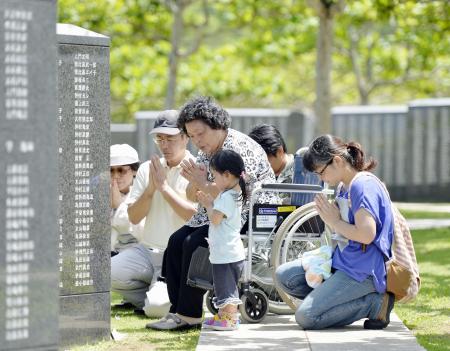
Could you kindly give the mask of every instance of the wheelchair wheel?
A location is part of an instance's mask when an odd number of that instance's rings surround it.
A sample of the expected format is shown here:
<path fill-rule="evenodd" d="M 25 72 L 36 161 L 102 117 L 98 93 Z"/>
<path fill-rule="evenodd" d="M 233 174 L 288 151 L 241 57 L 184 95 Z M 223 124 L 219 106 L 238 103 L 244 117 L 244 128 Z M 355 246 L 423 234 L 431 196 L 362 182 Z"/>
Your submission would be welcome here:
<path fill-rule="evenodd" d="M 282 315 L 287 314 L 292 314 L 293 312 L 290 306 L 285 303 L 279 294 L 274 284 L 273 279 L 273 267 L 269 265 L 269 259 L 263 261 L 259 261 L 253 254 L 252 261 L 252 280 L 251 285 L 253 288 L 262 290 L 266 295 L 268 299 L 268 309 L 270 312 Z"/>
<path fill-rule="evenodd" d="M 312 250 L 328 243 L 330 233 L 329 229 L 320 218 L 312 202 L 297 209 L 288 216 L 281 225 L 276 234 L 272 247 L 271 264 L 274 268 L 273 273 L 282 264 L 301 258 L 304 252 Z M 274 284 L 283 301 L 295 311 L 299 304 L 300 300 L 293 297 L 285 293 L 281 286 L 278 285 L 275 278 L 273 278 Z"/>
<path fill-rule="evenodd" d="M 258 323 L 264 319 L 268 311 L 268 300 L 266 294 L 262 290 L 258 289 L 253 289 L 253 288 L 249 290 L 253 295 L 256 301 L 254 305 L 246 295 L 241 296 L 242 303 L 239 307 L 239 310 L 243 319 L 249 323 Z"/>
<path fill-rule="evenodd" d="M 212 301 L 212 300 L 214 297 L 215 296 L 213 291 L 212 290 L 208 290 L 208 291 L 205 298 L 205 303 L 207 308 L 210 313 L 214 315 L 218 313 L 218 310 L 214 305 Z"/>

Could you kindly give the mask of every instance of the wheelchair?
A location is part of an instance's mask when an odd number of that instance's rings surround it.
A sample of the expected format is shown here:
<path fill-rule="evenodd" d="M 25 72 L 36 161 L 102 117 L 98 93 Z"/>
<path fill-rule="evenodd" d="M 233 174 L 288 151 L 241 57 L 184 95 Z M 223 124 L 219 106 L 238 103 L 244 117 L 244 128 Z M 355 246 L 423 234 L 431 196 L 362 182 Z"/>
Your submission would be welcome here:
<path fill-rule="evenodd" d="M 299 301 L 285 293 L 276 283 L 274 272 L 282 264 L 300 258 L 304 252 L 312 250 L 328 243 L 330 234 L 328 228 L 320 218 L 312 202 L 313 197 L 319 193 L 323 193 L 330 197 L 334 192 L 317 184 L 277 184 L 263 184 L 261 188 L 253 190 L 250 198 L 248 228 L 247 233 L 241 236 L 247 251 L 243 272 L 239 284 L 240 297 L 242 301 L 239 310 L 242 318 L 249 323 L 257 323 L 263 320 L 268 312 L 279 314 L 290 314 L 295 311 Z M 208 310 L 213 314 L 218 312 L 212 302 L 214 295 L 212 279 L 212 269 L 209 260 L 209 252 L 207 248 L 199 247 L 193 254 L 189 269 L 187 284 L 208 291 L 205 300 Z M 292 198 L 291 204 L 257 204 L 258 195 L 266 191 L 281 193 L 292 193 Z M 297 171 L 304 168 L 296 166 L 297 174 L 301 173 L 300 182 L 318 183 L 317 176 Z"/>

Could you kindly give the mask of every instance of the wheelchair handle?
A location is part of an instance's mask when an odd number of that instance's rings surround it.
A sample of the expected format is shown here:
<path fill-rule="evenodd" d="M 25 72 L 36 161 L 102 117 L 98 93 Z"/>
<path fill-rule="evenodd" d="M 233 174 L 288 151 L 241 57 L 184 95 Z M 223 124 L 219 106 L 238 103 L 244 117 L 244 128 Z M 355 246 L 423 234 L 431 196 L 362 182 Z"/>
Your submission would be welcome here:
<path fill-rule="evenodd" d="M 322 192 L 323 188 L 319 185 L 313 184 L 299 184 L 279 183 L 266 183 L 261 185 L 261 189 L 272 190 L 284 191 L 291 192 L 306 192 L 304 191 L 313 192 Z"/>

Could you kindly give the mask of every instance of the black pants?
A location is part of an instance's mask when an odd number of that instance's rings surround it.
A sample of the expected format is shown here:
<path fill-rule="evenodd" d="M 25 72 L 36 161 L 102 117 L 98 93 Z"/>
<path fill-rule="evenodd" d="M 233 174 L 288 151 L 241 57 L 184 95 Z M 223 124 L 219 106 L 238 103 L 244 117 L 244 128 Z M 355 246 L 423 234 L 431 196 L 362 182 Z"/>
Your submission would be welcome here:
<path fill-rule="evenodd" d="M 208 236 L 208 231 L 209 225 L 199 227 L 195 227 L 184 226 L 171 235 L 164 257 L 164 272 L 166 280 L 169 298 L 171 303 L 170 313 L 178 313 L 187 317 L 198 318 L 202 317 L 203 296 L 206 290 L 191 287 L 186 284 L 189 267 L 192 255 L 196 248 L 200 246 L 207 247 L 207 242 L 205 238 Z"/>

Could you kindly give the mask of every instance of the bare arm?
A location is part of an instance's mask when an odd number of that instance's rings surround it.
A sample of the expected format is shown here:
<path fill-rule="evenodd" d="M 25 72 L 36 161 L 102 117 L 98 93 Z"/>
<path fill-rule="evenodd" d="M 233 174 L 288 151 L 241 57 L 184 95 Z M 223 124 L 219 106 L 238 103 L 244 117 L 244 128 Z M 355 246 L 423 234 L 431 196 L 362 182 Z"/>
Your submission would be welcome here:
<path fill-rule="evenodd" d="M 164 198 L 176 213 L 182 218 L 187 221 L 189 219 L 197 212 L 195 207 L 193 206 L 191 202 L 185 200 L 176 193 L 170 186 L 165 186 L 161 191 Z"/>
<path fill-rule="evenodd" d="M 144 218 L 145 218 L 149 211 L 150 211 L 153 194 L 146 190 L 137 201 L 132 204 L 128 205 L 128 215 L 131 223 L 136 225 Z"/>
<path fill-rule="evenodd" d="M 196 202 L 198 202 L 197 196 L 197 192 L 200 191 L 210 194 L 213 198 L 217 197 L 217 196 L 220 192 L 215 183 L 213 182 L 207 182 L 201 186 L 197 188 L 193 183 L 189 183 L 187 188 L 186 189 L 186 195 L 189 200 Z"/>
<path fill-rule="evenodd" d="M 355 213 L 355 224 L 353 225 L 348 223 L 341 219 L 339 210 L 335 203 L 330 204 L 323 194 L 320 194 L 315 197 L 315 202 L 317 210 L 320 216 L 324 221 L 328 225 L 334 230 L 344 236 L 348 239 L 359 242 L 363 244 L 370 244 L 375 239 L 376 233 L 376 222 L 369 212 L 362 208 Z"/>
<path fill-rule="evenodd" d="M 152 159 L 150 171 L 155 186 L 157 191 L 159 191 L 167 202 L 175 212 L 179 216 L 185 220 L 190 219 L 196 212 L 194 205 L 190 202 L 184 199 L 172 188 L 171 188 L 167 182 L 166 171 L 162 166 L 157 156 L 153 156 Z"/>
<path fill-rule="evenodd" d="M 213 208 L 213 198 L 211 195 L 201 191 L 197 192 L 198 201 L 206 208 L 208 217 L 212 225 L 219 225 L 224 218 L 225 217 L 223 213 L 214 209 Z"/>
<path fill-rule="evenodd" d="M 152 176 L 151 171 L 151 162 L 149 165 L 150 170 L 149 175 L 149 182 L 147 187 L 137 201 L 133 203 L 128 206 L 128 213 L 129 219 L 132 224 L 137 224 L 144 218 L 145 218 L 150 210 L 153 197 L 154 193 L 155 193 L 156 189 Z"/>

